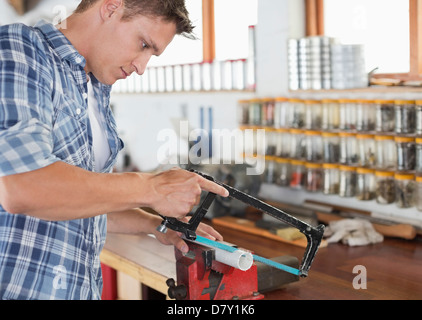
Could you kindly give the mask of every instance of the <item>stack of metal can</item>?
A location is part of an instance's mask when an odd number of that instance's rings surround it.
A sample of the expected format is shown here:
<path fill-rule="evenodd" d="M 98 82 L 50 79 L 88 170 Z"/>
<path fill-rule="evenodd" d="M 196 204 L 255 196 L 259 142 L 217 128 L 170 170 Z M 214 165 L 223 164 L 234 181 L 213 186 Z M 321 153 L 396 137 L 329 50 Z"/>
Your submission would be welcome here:
<path fill-rule="evenodd" d="M 321 36 L 314 36 L 295 39 L 288 39 L 288 46 L 289 90 L 296 90 L 347 89 L 366 87 L 368 84 L 368 77 L 365 68 L 364 50 L 362 45 L 347 45 L 339 44 L 337 40 L 333 38 Z"/>

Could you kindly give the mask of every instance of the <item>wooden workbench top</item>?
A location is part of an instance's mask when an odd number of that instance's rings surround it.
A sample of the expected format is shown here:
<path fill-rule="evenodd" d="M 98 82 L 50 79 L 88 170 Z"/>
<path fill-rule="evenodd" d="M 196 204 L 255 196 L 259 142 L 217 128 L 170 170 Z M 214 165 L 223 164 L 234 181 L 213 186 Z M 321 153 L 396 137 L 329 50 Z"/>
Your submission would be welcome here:
<path fill-rule="evenodd" d="M 288 285 L 282 289 L 265 294 L 267 300 L 335 300 L 340 299 L 344 300 L 411 299 L 422 299 L 422 242 L 416 240 L 410 241 L 386 238 L 383 243 L 361 247 L 351 247 L 340 244 L 330 244 L 326 247 L 319 250 L 309 273 L 309 277 Z M 146 236 L 132 236 L 109 234 L 104 250 L 101 256 L 102 262 L 131 276 L 163 293 L 167 292 L 165 281 L 169 278 L 176 278 L 174 251 L 173 247 L 160 245 L 156 239 Z M 269 258 L 284 255 L 292 255 L 298 257 L 300 261 L 304 252 L 303 248 L 218 226 L 218 230 L 222 233 L 226 241 L 251 250 L 257 254 Z M 357 278 L 364 276 L 361 269 L 353 271 L 356 266 L 363 266 L 367 276 L 366 289 L 355 289 L 353 283 Z"/>

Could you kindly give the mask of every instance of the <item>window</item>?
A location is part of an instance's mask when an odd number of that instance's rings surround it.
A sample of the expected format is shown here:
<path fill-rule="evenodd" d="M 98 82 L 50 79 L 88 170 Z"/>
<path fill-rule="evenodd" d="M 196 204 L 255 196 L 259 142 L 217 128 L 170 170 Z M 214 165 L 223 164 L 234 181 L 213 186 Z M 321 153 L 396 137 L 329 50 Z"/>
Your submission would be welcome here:
<path fill-rule="evenodd" d="M 422 80 L 422 0 L 375 0 L 367 1 L 357 0 L 353 1 L 347 0 L 305 0 L 306 10 L 307 36 L 321 35 L 335 36 L 351 40 L 354 32 L 367 43 L 368 64 L 379 67 L 378 73 L 373 76 L 377 78 L 395 78 L 403 81 Z M 340 29 L 349 28 L 345 33 L 340 34 Z"/>
<path fill-rule="evenodd" d="M 249 47 L 249 38 L 248 27 L 257 24 L 257 14 L 258 10 L 257 5 L 257 0 L 214 0 L 215 4 L 215 37 L 216 59 L 219 60 L 240 59 L 248 57 Z"/>
<path fill-rule="evenodd" d="M 367 71 L 378 68 L 377 73 L 408 73 L 410 69 L 409 6 L 409 2 L 404 0 L 324 0 L 324 19 L 325 35 L 339 39 L 342 43 L 349 44 L 363 44 L 365 49 Z"/>

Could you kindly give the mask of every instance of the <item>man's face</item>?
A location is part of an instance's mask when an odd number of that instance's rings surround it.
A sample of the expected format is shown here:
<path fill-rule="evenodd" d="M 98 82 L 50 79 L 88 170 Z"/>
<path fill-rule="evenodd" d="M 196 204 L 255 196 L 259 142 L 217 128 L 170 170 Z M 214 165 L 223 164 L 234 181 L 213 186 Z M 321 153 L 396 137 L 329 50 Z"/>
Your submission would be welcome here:
<path fill-rule="evenodd" d="M 105 21 L 99 33 L 94 41 L 92 54 L 87 59 L 87 69 L 94 74 L 97 79 L 101 82 L 109 85 L 113 84 L 120 79 L 124 79 L 134 72 L 140 75 L 144 73 L 146 66 L 152 55 L 160 55 L 173 39 L 176 33 L 176 23 L 166 22 L 159 18 L 153 18 L 139 15 L 128 21 L 122 21 L 123 9 L 119 9 L 109 19 Z"/>

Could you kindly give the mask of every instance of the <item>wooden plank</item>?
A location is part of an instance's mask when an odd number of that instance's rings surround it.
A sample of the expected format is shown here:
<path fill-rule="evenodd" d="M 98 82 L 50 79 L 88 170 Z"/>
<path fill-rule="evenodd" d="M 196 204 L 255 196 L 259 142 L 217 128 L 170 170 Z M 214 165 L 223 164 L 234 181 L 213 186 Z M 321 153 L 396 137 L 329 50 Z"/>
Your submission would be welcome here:
<path fill-rule="evenodd" d="M 422 73 L 422 18 L 422 0 L 409 0 L 410 12 L 410 60 L 410 75 L 421 75 Z"/>
<path fill-rule="evenodd" d="M 150 287 L 166 295 L 168 288 L 165 281 L 170 278 L 176 278 L 176 270 L 174 252 L 174 246 L 165 246 L 161 244 L 155 239 L 148 236 L 137 236 L 114 234 L 108 234 L 105 246 L 100 256 L 101 262 L 118 271 L 123 272 L 149 287 Z"/>
<path fill-rule="evenodd" d="M 287 240 L 281 237 L 266 230 L 255 226 L 254 222 L 246 219 L 242 219 L 234 217 L 219 217 L 212 220 L 213 225 L 218 226 L 222 226 L 236 230 L 242 231 L 246 233 L 260 236 L 264 238 L 270 239 L 300 247 L 306 248 L 307 244 L 307 239 L 303 238 L 295 240 Z M 324 239 L 321 243 L 320 247 L 324 247 L 328 245 Z"/>
<path fill-rule="evenodd" d="M 203 25 L 203 61 L 212 62 L 215 58 L 215 17 L 214 4 L 214 0 L 202 0 Z"/>

